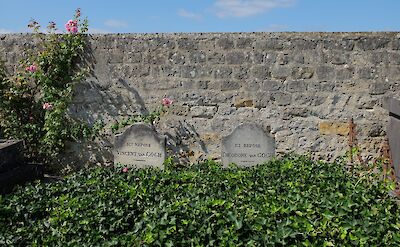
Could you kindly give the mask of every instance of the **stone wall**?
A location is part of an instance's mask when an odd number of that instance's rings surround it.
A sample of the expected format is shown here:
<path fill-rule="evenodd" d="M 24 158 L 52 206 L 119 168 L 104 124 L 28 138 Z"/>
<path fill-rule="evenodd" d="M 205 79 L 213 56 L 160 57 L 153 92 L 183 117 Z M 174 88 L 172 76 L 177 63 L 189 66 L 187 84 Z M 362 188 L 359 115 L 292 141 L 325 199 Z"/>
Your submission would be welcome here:
<path fill-rule="evenodd" d="M 94 160 L 112 160 L 111 152 L 113 141 L 109 125 L 119 119 L 156 109 L 164 95 L 176 101 L 157 125 L 159 131 L 167 135 L 169 148 L 174 152 L 193 160 L 200 158 L 219 158 L 221 137 L 227 135 L 239 124 L 245 122 L 255 122 L 271 133 L 276 139 L 278 154 L 293 151 L 297 153 L 311 153 L 317 157 L 331 159 L 345 153 L 347 149 L 348 120 L 353 117 L 358 129 L 358 139 L 363 156 L 370 158 L 377 156 L 386 132 L 388 113 L 383 107 L 384 97 L 399 93 L 400 65 L 400 33 L 211 33 L 151 34 L 115 34 L 90 36 L 90 61 L 93 71 L 92 76 L 78 86 L 74 103 L 70 109 L 71 114 L 90 121 L 103 118 L 108 125 L 106 138 L 90 148 L 100 148 L 102 154 L 94 152 L 83 152 L 80 157 Z M 0 35 L 0 51 L 10 69 L 15 65 L 23 47 L 30 46 L 33 40 L 30 35 Z M 83 144 L 74 150 L 82 150 Z"/>

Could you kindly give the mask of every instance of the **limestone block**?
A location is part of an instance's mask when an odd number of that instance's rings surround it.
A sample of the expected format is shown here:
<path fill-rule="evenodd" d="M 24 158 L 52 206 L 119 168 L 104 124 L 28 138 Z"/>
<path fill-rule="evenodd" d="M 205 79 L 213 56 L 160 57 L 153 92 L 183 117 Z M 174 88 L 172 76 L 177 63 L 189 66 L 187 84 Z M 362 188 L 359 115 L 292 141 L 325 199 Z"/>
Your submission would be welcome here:
<path fill-rule="evenodd" d="M 320 122 L 319 125 L 319 132 L 324 135 L 333 135 L 331 134 L 344 136 L 348 135 L 349 131 L 349 124 L 345 122 L 335 122 L 328 121 L 324 122 Z"/>

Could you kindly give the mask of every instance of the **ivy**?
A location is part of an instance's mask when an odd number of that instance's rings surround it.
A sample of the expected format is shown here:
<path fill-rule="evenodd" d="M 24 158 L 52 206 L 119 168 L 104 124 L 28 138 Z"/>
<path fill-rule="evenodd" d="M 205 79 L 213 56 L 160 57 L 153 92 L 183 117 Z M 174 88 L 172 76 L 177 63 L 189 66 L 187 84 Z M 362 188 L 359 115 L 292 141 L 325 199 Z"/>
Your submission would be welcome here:
<path fill-rule="evenodd" d="M 227 169 L 212 161 L 177 169 L 169 161 L 165 170 L 145 169 L 97 168 L 81 171 L 58 182 L 50 184 L 34 183 L 0 199 L 0 245 L 9 246 L 31 245 L 36 246 L 239 246 L 400 246 L 400 206 L 388 193 L 389 185 L 367 170 L 351 174 L 343 168 L 343 163 L 328 163 L 310 160 L 306 157 L 292 155 L 254 167 L 242 168 L 233 166 Z"/>

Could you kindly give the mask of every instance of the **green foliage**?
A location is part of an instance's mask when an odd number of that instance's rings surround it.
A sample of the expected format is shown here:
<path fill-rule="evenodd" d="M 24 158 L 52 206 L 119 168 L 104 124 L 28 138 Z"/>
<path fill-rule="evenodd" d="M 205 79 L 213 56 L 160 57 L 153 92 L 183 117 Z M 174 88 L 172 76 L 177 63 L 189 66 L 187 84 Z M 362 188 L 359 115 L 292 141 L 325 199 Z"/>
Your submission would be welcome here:
<path fill-rule="evenodd" d="M 303 156 L 292 156 L 250 168 L 235 167 L 224 169 L 217 163 L 210 161 L 187 168 L 158 170 L 153 169 L 131 170 L 123 173 L 120 168 L 98 168 L 82 171 L 60 182 L 49 184 L 37 183 L 18 190 L 13 194 L 0 198 L 0 245 L 39 246 L 243 246 L 400 246 L 400 206 L 388 195 L 387 184 L 367 172 L 361 177 L 350 174 L 344 170 L 342 164 L 311 161 Z"/>
<path fill-rule="evenodd" d="M 36 21 L 32 21 L 29 27 L 34 30 L 36 41 L 34 49 L 27 51 L 27 56 L 21 60 L 15 74 L 9 77 L 4 77 L 0 81 L 0 124 L 6 138 L 24 139 L 26 146 L 26 155 L 28 159 L 47 163 L 64 149 L 65 141 L 93 135 L 94 131 L 81 122 L 69 118 L 66 113 L 72 98 L 75 84 L 84 78 L 86 71 L 79 66 L 84 59 L 84 53 L 86 44 L 87 20 L 81 20 L 79 8 L 73 20 L 68 22 L 71 27 L 67 28 L 68 32 L 64 34 L 58 34 L 55 24 L 51 22 L 47 28 L 48 34 L 39 33 L 40 27 Z"/>

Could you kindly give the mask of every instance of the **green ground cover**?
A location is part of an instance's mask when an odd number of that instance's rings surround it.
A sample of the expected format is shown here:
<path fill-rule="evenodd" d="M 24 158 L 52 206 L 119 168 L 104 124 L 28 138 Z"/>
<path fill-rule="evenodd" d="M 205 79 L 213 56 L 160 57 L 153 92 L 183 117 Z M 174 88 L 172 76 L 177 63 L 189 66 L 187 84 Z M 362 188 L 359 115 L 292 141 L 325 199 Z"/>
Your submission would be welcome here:
<path fill-rule="evenodd" d="M 116 168 L 97 168 L 81 171 L 59 182 L 46 184 L 38 183 L 19 188 L 15 193 L 0 198 L 0 245 L 5 246 L 159 246 L 291 246 L 400 246 L 400 207 L 388 193 L 388 185 L 369 172 L 352 174 L 344 170 L 341 163 L 314 162 L 303 156 L 290 156 L 251 168 L 236 168 L 222 169 L 220 165 L 210 161 L 187 168 L 170 167 L 162 171 L 150 169 L 135 170 L 131 169 L 126 172 Z"/>

